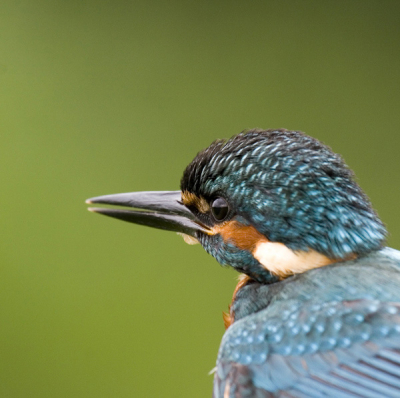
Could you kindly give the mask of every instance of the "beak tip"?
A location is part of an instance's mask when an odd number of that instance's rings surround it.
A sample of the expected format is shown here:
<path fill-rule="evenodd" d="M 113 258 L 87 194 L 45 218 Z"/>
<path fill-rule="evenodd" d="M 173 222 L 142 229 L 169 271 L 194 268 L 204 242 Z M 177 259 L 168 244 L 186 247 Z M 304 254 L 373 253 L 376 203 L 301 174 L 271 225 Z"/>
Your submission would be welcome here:
<path fill-rule="evenodd" d="M 98 209 L 90 207 L 87 209 L 89 212 L 96 213 Z"/>
<path fill-rule="evenodd" d="M 84 203 L 88 204 L 92 204 L 93 203 L 92 198 L 90 198 L 84 201 L 86 202 Z"/>

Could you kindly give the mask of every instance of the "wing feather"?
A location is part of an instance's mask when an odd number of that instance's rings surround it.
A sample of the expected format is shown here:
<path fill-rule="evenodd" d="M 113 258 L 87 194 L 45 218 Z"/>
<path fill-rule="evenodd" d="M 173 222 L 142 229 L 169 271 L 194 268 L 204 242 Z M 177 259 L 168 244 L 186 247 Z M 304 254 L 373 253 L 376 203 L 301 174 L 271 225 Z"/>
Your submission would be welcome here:
<path fill-rule="evenodd" d="M 233 324 L 227 331 L 222 342 L 218 358 L 214 394 L 214 398 L 272 397 L 349 398 L 372 397 L 400 397 L 400 303 L 384 303 L 374 300 L 354 300 L 299 307 L 293 306 L 291 311 L 286 309 L 285 316 L 271 317 L 261 311 L 253 316 L 249 316 Z"/>

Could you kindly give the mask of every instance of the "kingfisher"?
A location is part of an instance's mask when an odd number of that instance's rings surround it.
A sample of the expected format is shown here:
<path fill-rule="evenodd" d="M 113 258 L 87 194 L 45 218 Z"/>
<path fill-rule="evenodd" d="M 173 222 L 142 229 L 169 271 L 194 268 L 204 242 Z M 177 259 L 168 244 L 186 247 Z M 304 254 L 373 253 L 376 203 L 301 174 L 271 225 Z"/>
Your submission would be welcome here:
<path fill-rule="evenodd" d="M 355 181 L 354 175 L 341 157 L 321 142 L 299 131 L 251 129 L 225 140 L 217 140 L 199 153 L 184 171 L 179 191 L 137 192 L 101 196 L 89 199 L 88 203 L 115 205 L 120 208 L 89 208 L 91 211 L 133 223 L 176 232 L 182 235 L 188 244 L 198 243 L 222 265 L 232 267 L 241 274 L 228 311 L 224 318 L 226 329 L 219 349 L 214 375 L 213 398 L 271 397 L 300 398 L 400 397 L 400 252 L 385 246 L 386 230 L 366 195 Z"/>

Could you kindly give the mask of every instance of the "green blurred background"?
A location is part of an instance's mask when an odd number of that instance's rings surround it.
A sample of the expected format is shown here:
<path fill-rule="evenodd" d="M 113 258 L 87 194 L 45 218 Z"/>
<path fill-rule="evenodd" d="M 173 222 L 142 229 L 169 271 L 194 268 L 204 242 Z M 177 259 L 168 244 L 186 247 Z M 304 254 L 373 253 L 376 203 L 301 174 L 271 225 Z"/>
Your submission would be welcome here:
<path fill-rule="evenodd" d="M 226 309 L 236 282 L 235 272 L 222 268 L 198 246 L 187 246 L 174 234 L 140 227 L 87 213 L 84 199 L 97 195 L 129 191 L 178 189 L 182 171 L 197 152 L 215 139 L 230 136 L 251 127 L 300 129 L 328 144 L 344 156 L 390 230 L 389 245 L 400 248 L 399 178 L 400 74 L 400 1 L 191 1 L 1 1 L 0 8 L 0 137 L 1 196 L 0 283 L 1 344 L 0 397 L 210 397 L 212 377 L 207 374 L 213 368 L 223 329 L 221 312 Z"/>

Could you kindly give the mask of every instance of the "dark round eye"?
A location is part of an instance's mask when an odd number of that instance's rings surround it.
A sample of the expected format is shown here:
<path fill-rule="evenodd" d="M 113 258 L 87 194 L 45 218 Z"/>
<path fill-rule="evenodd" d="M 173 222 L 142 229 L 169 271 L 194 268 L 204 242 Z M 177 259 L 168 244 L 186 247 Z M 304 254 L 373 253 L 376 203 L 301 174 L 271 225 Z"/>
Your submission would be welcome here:
<path fill-rule="evenodd" d="M 229 210 L 229 207 L 227 202 L 224 198 L 220 197 L 217 197 L 212 203 L 211 207 L 212 213 L 214 217 L 217 221 L 221 221 L 225 219 L 228 214 Z"/>

